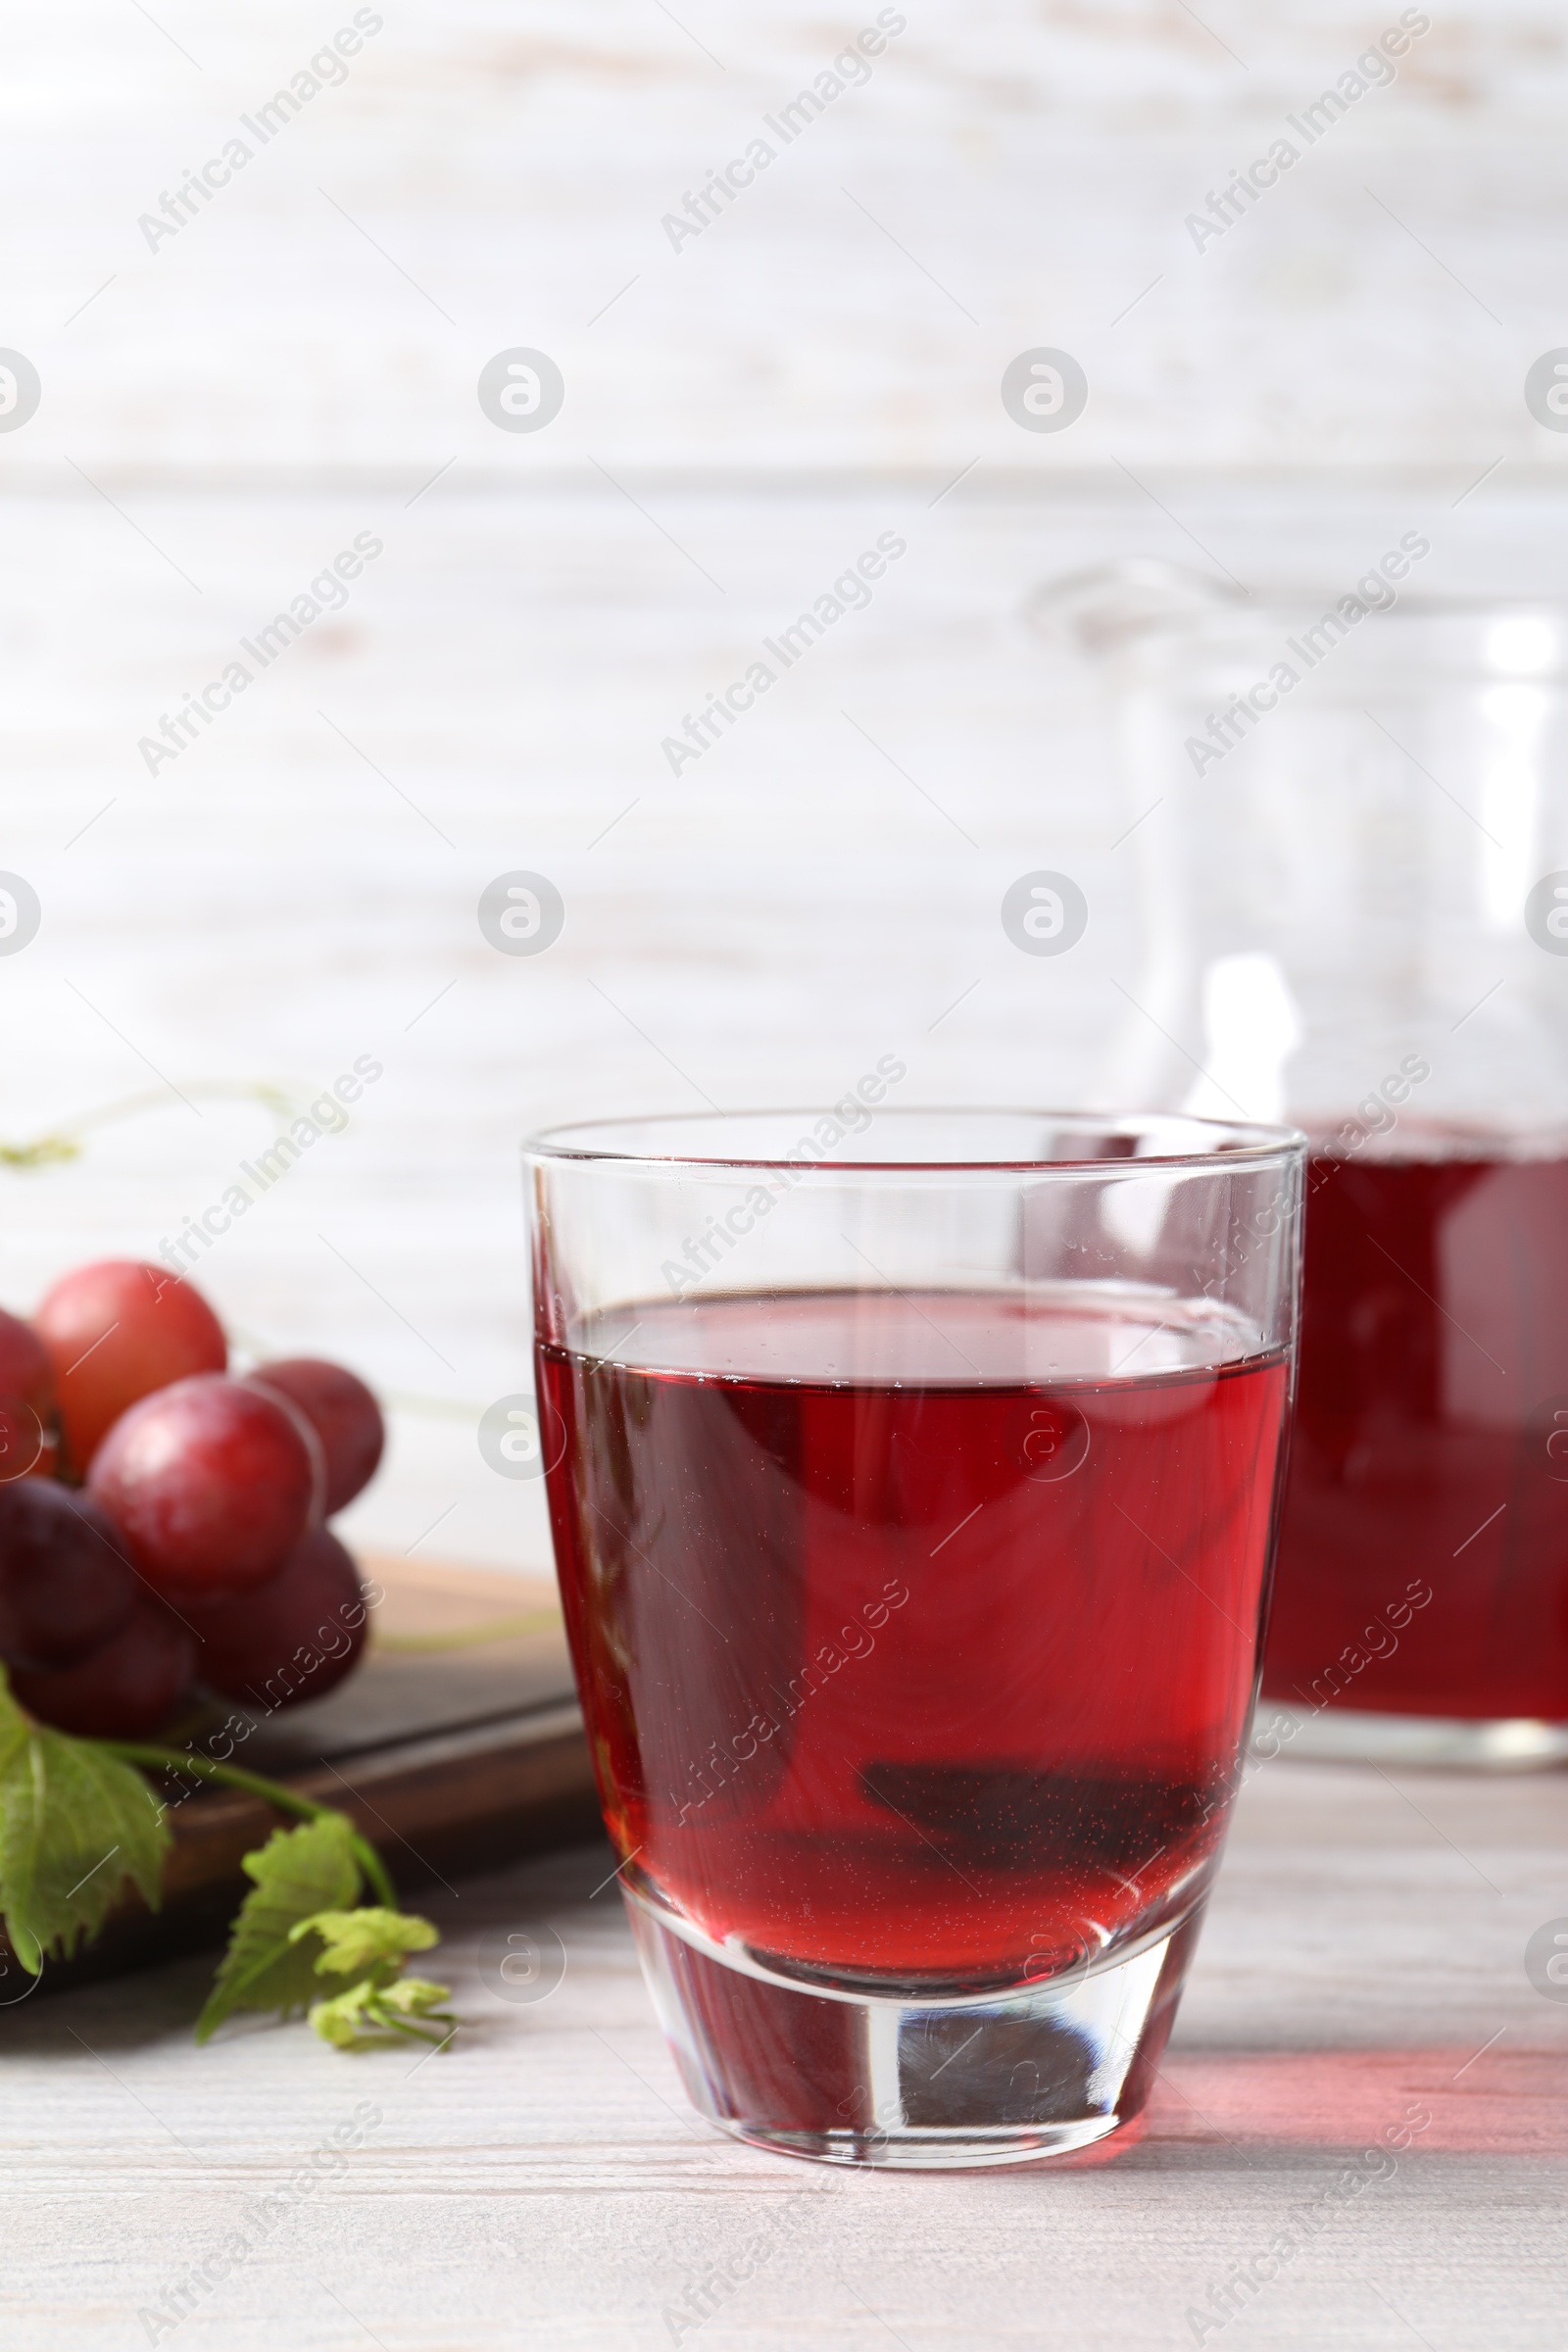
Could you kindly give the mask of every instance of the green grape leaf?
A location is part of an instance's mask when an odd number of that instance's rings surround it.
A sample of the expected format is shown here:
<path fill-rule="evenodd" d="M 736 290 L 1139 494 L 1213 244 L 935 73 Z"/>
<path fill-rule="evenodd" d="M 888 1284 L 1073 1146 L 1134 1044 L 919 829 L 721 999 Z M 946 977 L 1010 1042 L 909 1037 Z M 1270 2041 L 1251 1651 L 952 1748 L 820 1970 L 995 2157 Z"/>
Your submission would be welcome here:
<path fill-rule="evenodd" d="M 451 1998 L 449 1988 L 426 1980 L 408 1977 L 382 1986 L 371 1976 L 331 1998 L 314 2003 L 308 2020 L 319 2036 L 341 2050 L 352 2050 L 383 2045 L 399 2034 L 443 2046 L 450 2040 L 460 2022 L 441 2006 Z M 439 2034 L 424 2032 L 413 2019 L 423 2019 L 448 2030 Z"/>
<path fill-rule="evenodd" d="M 152 1789 L 139 1771 L 89 1742 L 36 1726 L 17 1707 L 0 1669 L 0 1906 L 9 1939 L 21 1966 L 36 1977 L 48 1952 L 69 1956 L 79 1939 L 95 1934 L 128 1879 L 154 1910 L 160 1903 L 162 1859 L 172 1836 Z"/>
<path fill-rule="evenodd" d="M 329 1811 L 293 1829 L 274 1831 L 265 1846 L 244 1858 L 243 1867 L 256 1884 L 233 1923 L 228 1948 L 196 2028 L 197 2042 L 205 2042 L 220 2023 L 238 2010 L 276 2011 L 284 2015 L 306 2008 L 319 1989 L 315 1968 L 323 1946 L 315 1933 L 295 1939 L 290 1932 L 318 1913 L 348 1910 L 361 1888 L 361 1871 L 352 1849 L 353 1827 L 345 1815 Z"/>
<path fill-rule="evenodd" d="M 351 1911 L 323 1911 L 296 1925 L 289 1933 L 292 1941 L 314 1932 L 325 1946 L 315 1965 L 318 1973 L 356 1979 L 374 1973 L 378 1964 L 389 1964 L 395 1970 L 411 1952 L 429 1948 L 439 1940 L 438 1931 L 425 1919 L 378 1907 L 364 1907 Z"/>

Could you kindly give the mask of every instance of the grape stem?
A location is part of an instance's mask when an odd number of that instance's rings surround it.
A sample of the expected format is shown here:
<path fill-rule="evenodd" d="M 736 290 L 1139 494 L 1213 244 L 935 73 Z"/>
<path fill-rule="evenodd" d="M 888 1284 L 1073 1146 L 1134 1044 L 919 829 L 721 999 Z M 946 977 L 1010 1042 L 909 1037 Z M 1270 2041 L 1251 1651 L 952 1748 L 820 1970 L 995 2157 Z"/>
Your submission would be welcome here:
<path fill-rule="evenodd" d="M 94 1744 L 126 1762 L 175 1773 L 187 1774 L 257 1796 L 277 1810 L 306 1821 L 341 1814 L 341 1809 L 313 1800 L 279 1783 L 238 1767 L 190 1752 L 180 1754 L 150 1744 L 98 1740 Z M 397 1909 L 396 1890 L 384 1864 L 368 1838 L 355 1830 L 351 1839 L 354 1856 L 371 1891 L 385 1908 Z"/>

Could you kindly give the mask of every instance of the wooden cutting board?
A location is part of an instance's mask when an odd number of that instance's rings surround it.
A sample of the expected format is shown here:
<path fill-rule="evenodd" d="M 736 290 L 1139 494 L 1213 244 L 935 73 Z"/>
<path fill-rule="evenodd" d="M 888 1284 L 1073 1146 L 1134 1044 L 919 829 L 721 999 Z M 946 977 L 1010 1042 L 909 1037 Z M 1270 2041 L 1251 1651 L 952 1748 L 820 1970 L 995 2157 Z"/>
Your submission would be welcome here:
<path fill-rule="evenodd" d="M 356 1673 L 335 1692 L 268 1717 L 207 1709 L 165 1742 L 174 1749 L 197 1739 L 206 1752 L 254 1770 L 343 1810 L 380 1851 L 401 1893 L 593 1835 L 600 1822 L 555 1585 L 545 1579 L 361 1553 L 361 1567 L 386 1594 L 371 1612 L 371 1642 Z M 250 1883 L 240 1871 L 241 1857 L 263 1842 L 281 1818 L 262 1801 L 232 1790 L 206 1788 L 171 1811 L 174 1842 L 165 1862 L 163 1906 L 153 1914 L 129 1891 L 92 1943 L 68 1962 L 46 1962 L 41 1993 L 220 1941 Z M 8 1980 L 17 1965 L 0 1936 L 0 1968 Z"/>

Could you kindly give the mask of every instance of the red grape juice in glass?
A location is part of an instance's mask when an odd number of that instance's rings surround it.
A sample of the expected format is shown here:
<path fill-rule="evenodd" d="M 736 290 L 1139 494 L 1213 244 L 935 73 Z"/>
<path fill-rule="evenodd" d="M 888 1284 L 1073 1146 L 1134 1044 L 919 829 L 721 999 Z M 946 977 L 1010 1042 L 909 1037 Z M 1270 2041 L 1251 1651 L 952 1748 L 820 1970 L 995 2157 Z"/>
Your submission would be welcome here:
<path fill-rule="evenodd" d="M 533 1144 L 537 1408 L 564 1607 L 607 1827 L 649 1988 L 693 2103 L 744 2138 L 826 2161 L 905 2167 L 984 2165 L 1077 2153 L 1134 2124 L 1171 2027 L 1238 1784 L 1256 1682 L 1293 1369 L 1301 1138 L 1166 1115 L 883 1111 L 872 1133 L 772 1113 L 601 1123 Z"/>
<path fill-rule="evenodd" d="M 1299 1384 L 1262 1690 L 1298 1717 L 1395 1715 L 1487 1724 L 1545 1740 L 1568 1722 L 1568 1156 L 1457 1136 L 1410 1143 L 1424 1157 L 1312 1155 L 1307 1166 Z"/>
<path fill-rule="evenodd" d="M 1210 1315 L 1163 1331 L 1111 1305 L 1030 1320 L 1005 1297 L 931 1293 L 713 1298 L 696 1310 L 642 1304 L 622 1354 L 610 1331 L 541 1354 L 544 1402 L 564 1424 L 568 1450 L 551 1488 L 565 1604 L 611 1832 L 632 1868 L 713 1940 L 867 1984 L 994 1985 L 1045 1978 L 1188 1908 L 1215 1857 L 1250 1701 L 1288 1367 L 1280 1350 L 1215 1362 L 1226 1338 Z"/>

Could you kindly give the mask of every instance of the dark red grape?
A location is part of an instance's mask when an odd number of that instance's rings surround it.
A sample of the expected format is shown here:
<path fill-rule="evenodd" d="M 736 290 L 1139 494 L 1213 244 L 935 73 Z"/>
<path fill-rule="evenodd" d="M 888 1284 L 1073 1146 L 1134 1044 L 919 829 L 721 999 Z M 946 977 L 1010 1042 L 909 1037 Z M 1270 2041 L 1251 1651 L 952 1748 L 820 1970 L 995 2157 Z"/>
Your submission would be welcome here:
<path fill-rule="evenodd" d="M 45 1479 L 24 1478 L 0 1487 L 0 1654 L 8 1663 L 44 1671 L 68 1667 L 102 1645 L 129 1619 L 138 1594 L 137 1581 L 120 1538 L 104 1514 L 85 1496 Z"/>
<path fill-rule="evenodd" d="M 227 1361 L 226 1342 L 215 1314 L 193 1286 L 165 1267 L 136 1261 L 105 1260 L 74 1269 L 51 1288 L 33 1319 L 53 1364 L 68 1469 L 78 1479 L 84 1477 L 100 1442 L 122 1413 L 142 1397 L 193 1375 L 222 1371 Z"/>
<path fill-rule="evenodd" d="M 93 1459 L 88 1490 L 120 1531 L 134 1565 L 155 1589 L 173 1600 L 233 1592 L 263 1582 L 278 1569 L 317 1513 L 322 1483 L 321 1453 L 311 1428 L 284 1401 L 224 1376 L 208 1374 L 175 1383 L 132 1406 L 113 1427 Z"/>
<path fill-rule="evenodd" d="M 202 1685 L 264 1712 L 322 1695 L 348 1675 L 368 1638 L 367 1600 L 356 1565 L 345 1547 L 326 1529 L 317 1529 L 296 1545 L 280 1569 L 263 1585 L 231 1598 L 194 1603 L 185 1611 L 197 1637 L 196 1671 Z"/>
<path fill-rule="evenodd" d="M 196 1645 L 177 1618 L 157 1602 L 139 1595 L 129 1619 L 114 1637 L 75 1665 L 50 1673 L 16 1669 L 10 1679 L 16 1699 L 30 1715 L 60 1731 L 92 1738 L 136 1740 L 159 1730 L 192 1683 Z"/>
<path fill-rule="evenodd" d="M 345 1368 L 320 1359 L 297 1358 L 263 1364 L 247 1377 L 249 1383 L 282 1395 L 311 1422 L 321 1444 L 326 1463 L 325 1513 L 330 1516 L 342 1508 L 368 1483 L 380 1460 L 384 1444 L 384 1423 L 376 1399 L 365 1383 Z"/>
<path fill-rule="evenodd" d="M 0 1483 L 31 1474 L 46 1478 L 53 1476 L 58 1455 L 55 1380 L 51 1360 L 41 1339 L 25 1321 L 0 1309 Z"/>

